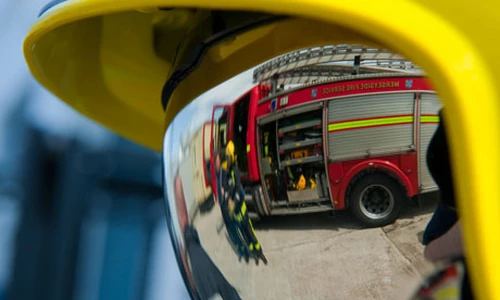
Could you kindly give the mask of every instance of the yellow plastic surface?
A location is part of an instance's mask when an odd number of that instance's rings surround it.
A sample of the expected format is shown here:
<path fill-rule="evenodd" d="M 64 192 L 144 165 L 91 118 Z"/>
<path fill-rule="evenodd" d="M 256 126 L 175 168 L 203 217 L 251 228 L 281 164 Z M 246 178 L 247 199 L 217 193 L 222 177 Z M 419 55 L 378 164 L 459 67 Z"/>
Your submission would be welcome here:
<path fill-rule="evenodd" d="M 471 268 L 474 290 L 480 299 L 500 299 L 500 232 L 500 195 L 497 187 L 500 182 L 500 112 L 498 95 L 500 83 L 500 62 L 495 55 L 500 43 L 500 2 L 493 0 L 478 1 L 424 0 L 269 0 L 195 0 L 73 0 L 56 6 L 36 22 L 25 41 L 24 50 L 29 67 L 35 77 L 52 92 L 79 111 L 122 135 L 155 149 L 160 149 L 164 129 L 178 112 L 198 95 L 235 75 L 264 60 L 295 49 L 313 45 L 360 42 L 382 45 L 404 55 L 425 69 L 448 109 L 446 117 L 453 122 L 448 126 L 451 137 L 453 165 L 460 210 L 464 225 L 467 257 Z M 160 104 L 161 87 L 174 69 L 192 49 L 193 42 L 204 36 L 203 23 L 208 14 L 186 11 L 173 15 L 164 12 L 140 13 L 131 9 L 158 5 L 173 6 L 262 11 L 301 17 L 275 24 L 245 34 L 211 49 L 199 68 L 179 85 L 172 97 L 165 117 Z M 161 59 L 152 50 L 152 24 L 159 24 L 168 42 Z M 176 61 L 175 50 L 179 45 L 180 52 Z"/>

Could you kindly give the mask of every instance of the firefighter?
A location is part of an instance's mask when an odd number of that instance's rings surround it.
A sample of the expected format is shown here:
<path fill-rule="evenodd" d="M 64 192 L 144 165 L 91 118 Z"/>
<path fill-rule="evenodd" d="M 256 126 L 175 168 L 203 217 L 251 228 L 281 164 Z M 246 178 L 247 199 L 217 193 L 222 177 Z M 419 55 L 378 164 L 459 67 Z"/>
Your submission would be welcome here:
<path fill-rule="evenodd" d="M 231 217 L 229 211 L 229 200 L 228 195 L 223 187 L 223 183 L 227 175 L 227 165 L 225 162 L 223 166 L 221 159 L 221 155 L 219 152 L 216 156 L 215 164 L 217 193 L 219 200 L 222 215 L 225 226 L 228 233 L 228 237 L 238 253 L 238 259 L 244 258 L 247 263 L 249 260 L 249 251 L 243 238 L 239 233 L 238 229 L 237 224 Z"/>
<path fill-rule="evenodd" d="M 248 215 L 247 208 L 244 200 L 245 196 L 245 193 L 240 180 L 240 173 L 236 161 L 236 156 L 233 142 L 229 141 L 226 147 L 226 158 L 228 170 L 226 180 L 226 184 L 224 188 L 225 189 L 229 199 L 228 206 L 229 204 L 229 213 L 236 222 L 240 231 L 246 242 L 249 250 L 256 259 L 256 263 L 257 265 L 261 259 L 267 265 L 267 259 L 264 254 L 260 243 L 257 238 L 251 221 Z"/>

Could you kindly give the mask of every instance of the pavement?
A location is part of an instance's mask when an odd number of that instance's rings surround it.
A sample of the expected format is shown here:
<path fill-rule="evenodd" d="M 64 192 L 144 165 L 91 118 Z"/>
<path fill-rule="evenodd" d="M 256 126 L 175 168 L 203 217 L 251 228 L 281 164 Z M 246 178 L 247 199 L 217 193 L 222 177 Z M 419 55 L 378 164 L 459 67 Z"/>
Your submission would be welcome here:
<path fill-rule="evenodd" d="M 432 270 L 432 265 L 423 259 L 423 246 L 419 243 L 417 235 L 422 231 L 430 218 L 435 204 L 435 200 L 433 196 L 425 198 L 421 208 L 410 202 L 404 209 L 400 218 L 393 224 L 380 228 L 364 229 L 346 212 L 338 212 L 332 216 L 327 213 L 271 217 L 254 222 L 255 229 L 269 263 L 265 266 L 262 262 L 257 266 L 254 261 L 239 261 L 228 241 L 221 219 L 220 207 L 216 206 L 208 213 L 198 214 L 193 221 L 199 232 L 202 245 L 230 283 L 237 289 L 243 299 L 406 299 L 416 287 L 423 275 Z"/>

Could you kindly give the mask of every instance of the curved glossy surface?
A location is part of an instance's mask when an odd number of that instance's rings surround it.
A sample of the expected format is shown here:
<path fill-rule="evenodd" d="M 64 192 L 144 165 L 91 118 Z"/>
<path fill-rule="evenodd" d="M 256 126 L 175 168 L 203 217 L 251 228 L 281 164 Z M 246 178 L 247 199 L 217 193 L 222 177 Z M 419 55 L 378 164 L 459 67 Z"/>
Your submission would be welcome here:
<path fill-rule="evenodd" d="M 422 278 L 433 266 L 423 258 L 423 248 L 418 239 L 418 234 L 423 231 L 432 214 L 436 198 L 436 194 L 423 194 L 424 203 L 421 208 L 403 194 L 394 195 L 404 206 L 396 221 L 370 228 L 347 210 L 335 209 L 329 190 L 335 183 L 333 177 L 340 162 L 347 176 L 349 168 L 359 168 L 360 159 L 333 162 L 306 159 L 320 153 L 313 150 L 323 133 L 322 128 L 332 114 L 342 115 L 343 111 L 330 111 L 327 105 L 317 107 L 315 111 L 295 113 L 302 105 L 287 107 L 289 113 L 275 121 L 265 123 L 263 119 L 268 113 L 259 116 L 251 115 L 260 110 L 248 108 L 243 104 L 267 106 L 261 99 L 249 98 L 241 94 L 261 95 L 252 88 L 250 70 L 196 99 L 176 116 L 166 132 L 163 149 L 167 213 L 180 267 L 184 272 L 187 285 L 192 288 L 194 298 L 208 299 L 217 296 L 227 299 L 403 299 L 412 294 Z M 415 151 L 409 157 L 405 150 L 398 154 L 375 155 L 365 161 L 365 166 L 352 180 L 349 191 L 358 184 L 363 192 L 360 174 L 378 182 L 366 186 L 376 185 L 388 190 L 384 183 L 395 184 L 396 173 L 385 173 L 384 169 L 370 169 L 374 162 L 390 163 L 406 176 L 410 164 L 417 169 Z M 231 194 L 231 179 L 214 171 L 224 169 L 225 147 L 230 140 L 234 143 L 247 214 L 238 219 L 238 209 L 231 210 L 230 198 L 238 199 L 237 191 Z M 351 131 L 351 138 L 365 130 L 364 139 L 379 140 L 400 145 L 401 134 L 413 135 L 408 124 L 397 123 L 392 126 L 357 128 Z M 308 150 L 303 162 L 279 169 L 276 159 L 282 164 L 292 155 L 298 155 L 294 147 Z M 277 126 L 274 130 L 284 133 L 269 143 L 268 156 L 265 156 L 265 134 L 270 126 Z M 374 107 L 369 93 L 352 96 L 353 101 L 361 99 L 366 107 Z M 251 180 L 248 171 L 254 157 L 258 157 L 257 180 Z M 399 108 L 413 112 L 414 99 L 407 105 Z M 436 124 L 422 124 L 422 130 L 435 129 Z M 379 101 L 395 92 L 377 93 Z M 255 144 L 245 142 L 253 133 L 256 137 Z M 305 103 L 329 102 L 325 100 L 309 99 Z M 337 132 L 329 132 L 326 137 L 326 144 Z M 321 120 L 319 128 L 311 119 L 316 117 Z M 364 145 L 352 142 L 351 146 L 358 149 Z M 403 88 L 401 94 L 417 92 Z M 272 145 L 277 143 L 281 151 L 276 152 Z M 300 181 L 301 175 L 305 175 L 304 187 Z M 255 124 L 253 129 L 245 128 L 249 123 Z M 218 153 L 222 157 L 221 168 L 217 157 Z M 274 163 L 266 167 L 266 161 L 271 159 Z M 299 144 L 297 136 L 306 137 Z M 345 101 L 351 99 L 340 97 L 337 101 Z M 275 185 L 268 185 L 268 180 L 273 181 Z M 262 196 L 267 198 L 263 201 L 257 200 Z M 253 117 L 258 122 L 249 122 Z M 303 125 L 292 125 L 296 121 Z"/>

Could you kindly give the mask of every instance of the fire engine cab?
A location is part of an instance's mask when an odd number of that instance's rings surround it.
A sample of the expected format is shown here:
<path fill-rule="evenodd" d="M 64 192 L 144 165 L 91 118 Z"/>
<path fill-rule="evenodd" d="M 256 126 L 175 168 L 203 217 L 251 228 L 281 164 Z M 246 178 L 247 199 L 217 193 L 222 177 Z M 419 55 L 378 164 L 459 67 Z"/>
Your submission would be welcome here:
<path fill-rule="evenodd" d="M 441 104 L 436 93 L 420 68 L 398 55 L 385 50 L 356 45 L 338 45 L 306 49 L 279 57 L 254 69 L 255 86 L 230 104 L 214 106 L 212 115 L 211 142 L 211 155 L 212 165 L 214 153 L 225 147 L 228 140 L 232 140 L 236 146 L 237 159 L 246 193 L 247 204 L 260 216 L 303 213 L 348 209 L 366 226 L 383 226 L 393 222 L 399 215 L 401 207 L 412 198 L 424 193 L 438 190 L 426 166 L 426 152 L 428 144 L 439 122 L 438 114 Z"/>

